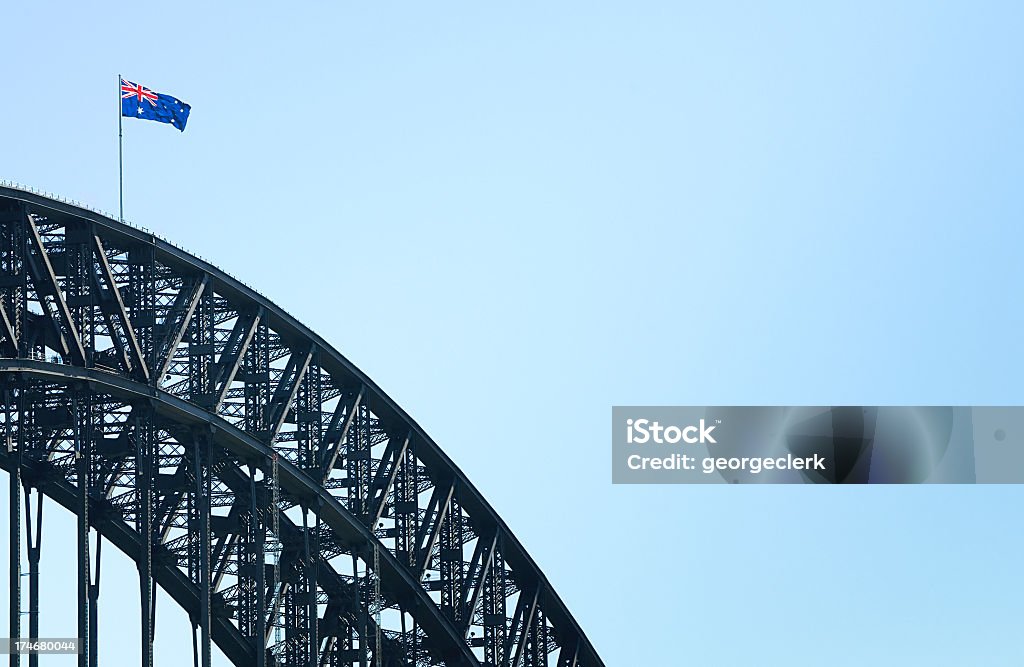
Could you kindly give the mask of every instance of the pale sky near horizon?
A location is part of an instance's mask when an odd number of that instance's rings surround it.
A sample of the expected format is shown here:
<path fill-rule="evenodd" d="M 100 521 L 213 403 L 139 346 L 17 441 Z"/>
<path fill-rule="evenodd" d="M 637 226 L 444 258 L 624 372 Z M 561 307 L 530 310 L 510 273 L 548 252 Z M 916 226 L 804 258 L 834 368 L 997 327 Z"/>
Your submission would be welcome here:
<path fill-rule="evenodd" d="M 113 212 L 117 210 L 117 74 L 191 104 L 188 129 L 125 119 L 125 215 L 242 279 L 331 342 L 407 410 L 467 474 L 524 543 L 610 667 L 645 665 L 943 666 L 1024 664 L 1018 633 L 1024 619 L 1020 486 L 862 487 L 612 486 L 609 425 L 611 405 L 878 404 L 1022 404 L 1022 218 L 1024 10 L 1010 2 L 687 3 L 637 2 L 170 4 L 33 3 L 4 9 L 0 176 Z M 135 570 L 107 549 L 101 603 L 101 665 L 138 664 Z M 43 547 L 43 633 L 63 637 L 75 628 L 62 561 L 74 540 L 72 518 L 50 504 Z M 157 642 L 158 665 L 192 660 L 186 618 L 162 597 Z M 6 590 L 0 590 L 0 634 L 7 632 Z M 0 475 L 0 521 L 6 521 L 6 475 Z M 7 538 L 0 538 L 0 565 L 7 567 Z"/>

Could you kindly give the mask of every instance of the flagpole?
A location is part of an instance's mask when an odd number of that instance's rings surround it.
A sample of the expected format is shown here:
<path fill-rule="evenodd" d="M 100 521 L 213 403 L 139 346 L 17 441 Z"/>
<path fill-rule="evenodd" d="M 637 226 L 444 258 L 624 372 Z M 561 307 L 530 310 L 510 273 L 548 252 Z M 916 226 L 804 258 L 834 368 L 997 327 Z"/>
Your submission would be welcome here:
<path fill-rule="evenodd" d="M 123 206 L 123 159 L 122 136 L 122 108 L 121 75 L 118 75 L 118 106 L 119 152 L 119 221 L 124 223 Z"/>

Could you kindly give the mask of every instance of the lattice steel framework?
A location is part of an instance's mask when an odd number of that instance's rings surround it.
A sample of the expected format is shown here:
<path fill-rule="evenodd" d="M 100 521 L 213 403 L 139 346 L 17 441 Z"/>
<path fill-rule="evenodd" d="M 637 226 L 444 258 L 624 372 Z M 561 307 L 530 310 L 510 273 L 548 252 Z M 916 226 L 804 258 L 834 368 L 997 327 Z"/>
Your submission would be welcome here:
<path fill-rule="evenodd" d="M 0 465 L 11 474 L 9 530 L 13 554 L 28 540 L 29 636 L 37 629 L 40 529 L 44 497 L 52 499 L 78 515 L 78 635 L 86 640 L 79 664 L 95 666 L 101 544 L 109 540 L 138 564 L 143 667 L 152 666 L 156 584 L 162 587 L 193 620 L 195 662 L 209 667 L 212 642 L 236 665 L 342 666 L 447 665 L 598 667 L 604 664 L 534 562 L 475 488 L 426 434 L 386 394 L 327 343 L 267 300 L 221 271 L 150 234 L 80 208 L 20 190 L 0 186 L 0 392 L 4 397 Z M 11 637 L 23 636 L 22 559 L 11 558 Z"/>

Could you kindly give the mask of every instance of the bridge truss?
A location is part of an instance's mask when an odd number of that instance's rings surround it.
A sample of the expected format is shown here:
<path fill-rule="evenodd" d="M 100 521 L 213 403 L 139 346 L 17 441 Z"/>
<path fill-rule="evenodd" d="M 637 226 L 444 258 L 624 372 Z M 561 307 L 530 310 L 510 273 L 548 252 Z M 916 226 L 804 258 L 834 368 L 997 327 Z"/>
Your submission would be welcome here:
<path fill-rule="evenodd" d="M 194 661 L 209 667 L 214 643 L 234 665 L 341 666 L 447 665 L 601 667 L 603 663 L 540 570 L 482 496 L 420 427 L 376 385 L 322 339 L 248 287 L 166 241 L 88 210 L 21 190 L 0 186 L 0 434 L 0 466 L 11 474 L 9 528 L 12 555 L 26 542 L 28 578 L 21 557 L 10 559 L 11 637 L 38 636 L 41 520 L 44 498 L 57 502 L 77 515 L 77 600 L 80 665 L 95 665 L 101 546 L 106 540 L 132 558 L 139 569 L 142 667 L 152 666 L 156 585 L 187 611 L 194 625 Z M 22 580 L 27 578 L 29 613 L 23 614 Z"/>

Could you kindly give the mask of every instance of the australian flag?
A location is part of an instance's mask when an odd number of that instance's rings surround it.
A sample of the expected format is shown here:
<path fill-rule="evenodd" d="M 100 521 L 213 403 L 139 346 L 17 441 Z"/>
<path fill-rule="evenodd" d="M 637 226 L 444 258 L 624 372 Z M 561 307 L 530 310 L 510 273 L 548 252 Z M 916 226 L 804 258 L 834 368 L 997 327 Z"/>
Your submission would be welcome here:
<path fill-rule="evenodd" d="M 131 117 L 168 123 L 183 132 L 191 109 L 189 105 L 169 95 L 157 93 L 138 84 L 130 82 L 121 78 L 121 115 L 125 117 Z"/>

